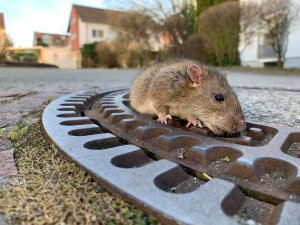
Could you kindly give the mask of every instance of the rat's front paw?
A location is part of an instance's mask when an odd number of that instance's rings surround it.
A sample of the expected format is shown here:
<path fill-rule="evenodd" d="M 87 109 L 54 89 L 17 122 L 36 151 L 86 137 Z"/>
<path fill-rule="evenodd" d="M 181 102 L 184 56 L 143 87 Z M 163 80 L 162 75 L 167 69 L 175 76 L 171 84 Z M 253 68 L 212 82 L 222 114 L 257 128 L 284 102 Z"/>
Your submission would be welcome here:
<path fill-rule="evenodd" d="M 172 119 L 171 115 L 167 114 L 168 115 L 164 114 L 159 114 L 158 117 L 157 121 L 162 123 L 167 124 L 169 118 L 171 121 Z"/>
<path fill-rule="evenodd" d="M 202 128 L 202 126 L 201 121 L 197 120 L 189 120 L 188 118 L 188 125 L 187 123 L 186 128 L 188 128 L 192 125 L 196 127 L 198 127 Z"/>

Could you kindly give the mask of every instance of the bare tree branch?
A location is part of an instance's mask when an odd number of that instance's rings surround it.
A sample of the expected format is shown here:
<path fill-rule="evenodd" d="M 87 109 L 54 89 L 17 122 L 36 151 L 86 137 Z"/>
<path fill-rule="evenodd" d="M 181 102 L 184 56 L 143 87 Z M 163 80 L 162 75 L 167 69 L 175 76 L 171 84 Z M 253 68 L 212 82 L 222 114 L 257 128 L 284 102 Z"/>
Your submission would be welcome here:
<path fill-rule="evenodd" d="M 281 67 L 283 66 L 287 50 L 288 42 L 288 38 L 291 32 L 291 29 L 296 21 L 300 18 L 298 17 L 299 13 L 299 7 L 293 3 L 289 0 L 263 0 L 260 6 L 260 10 L 258 15 L 259 23 L 259 30 L 265 34 L 265 42 L 271 46 L 277 56 L 277 65 Z"/>

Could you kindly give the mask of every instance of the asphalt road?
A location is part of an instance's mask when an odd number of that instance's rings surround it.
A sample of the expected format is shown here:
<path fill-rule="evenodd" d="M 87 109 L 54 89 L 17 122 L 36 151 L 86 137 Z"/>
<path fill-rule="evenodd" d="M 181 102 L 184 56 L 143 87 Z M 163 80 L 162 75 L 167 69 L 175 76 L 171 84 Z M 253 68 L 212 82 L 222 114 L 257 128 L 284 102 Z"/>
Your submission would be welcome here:
<path fill-rule="evenodd" d="M 112 70 L 90 69 L 75 70 L 53 69 L 36 69 L 4 68 L 0 68 L 0 95 L 19 92 L 30 92 L 34 91 L 41 92 L 70 91 L 82 90 L 87 89 L 101 87 L 110 87 L 129 86 L 133 78 L 140 71 L 135 69 L 129 70 Z M 263 75 L 251 73 L 244 73 L 230 72 L 229 77 L 229 81 L 233 86 L 246 87 L 274 88 L 295 89 L 300 90 L 300 76 Z"/>
<path fill-rule="evenodd" d="M 0 68 L 0 94 L 9 93 L 24 92 L 28 91 L 45 92 L 68 91 L 84 90 L 86 89 L 102 87 L 114 87 L 130 85 L 131 81 L 138 71 L 136 70 L 101 70 L 97 69 L 75 70 L 53 69 L 40 69 Z"/>

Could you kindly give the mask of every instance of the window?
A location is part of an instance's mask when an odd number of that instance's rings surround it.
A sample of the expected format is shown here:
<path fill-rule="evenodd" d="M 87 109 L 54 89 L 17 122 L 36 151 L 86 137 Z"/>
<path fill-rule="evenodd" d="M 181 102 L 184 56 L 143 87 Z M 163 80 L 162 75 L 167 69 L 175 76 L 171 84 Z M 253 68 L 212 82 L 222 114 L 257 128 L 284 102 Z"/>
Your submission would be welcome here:
<path fill-rule="evenodd" d="M 96 30 L 92 30 L 92 36 L 95 37 L 96 37 L 97 31 Z"/>
<path fill-rule="evenodd" d="M 103 30 L 98 30 L 98 37 L 103 37 Z"/>
<path fill-rule="evenodd" d="M 60 38 L 56 38 L 55 41 L 56 44 L 60 44 L 61 43 L 61 39 Z"/>
<path fill-rule="evenodd" d="M 104 34 L 103 30 L 97 30 L 93 29 L 92 31 L 92 35 L 95 39 L 97 37 L 100 38 L 98 37 L 102 38 L 104 35 Z"/>
<path fill-rule="evenodd" d="M 43 35 L 42 40 L 44 43 L 49 44 L 51 43 L 51 37 L 48 35 Z"/>

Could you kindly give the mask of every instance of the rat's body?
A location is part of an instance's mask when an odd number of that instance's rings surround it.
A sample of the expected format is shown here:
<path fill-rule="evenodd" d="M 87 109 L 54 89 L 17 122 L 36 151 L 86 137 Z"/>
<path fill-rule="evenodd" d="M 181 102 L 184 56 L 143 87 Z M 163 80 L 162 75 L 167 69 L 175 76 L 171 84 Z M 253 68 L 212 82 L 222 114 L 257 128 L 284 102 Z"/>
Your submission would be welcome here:
<path fill-rule="evenodd" d="M 189 60 L 183 60 L 179 61 L 171 61 L 157 64 L 147 69 L 137 76 L 133 82 L 130 94 L 131 105 L 137 112 L 158 116 L 158 122 L 167 123 L 167 119 L 171 119 L 173 115 L 189 121 L 188 125 L 201 126 L 200 120 L 209 128 L 214 132 L 219 134 L 224 131 L 232 133 L 244 129 L 245 125 L 243 113 L 236 95 L 227 82 L 226 75 L 206 67 L 197 62 Z"/>

